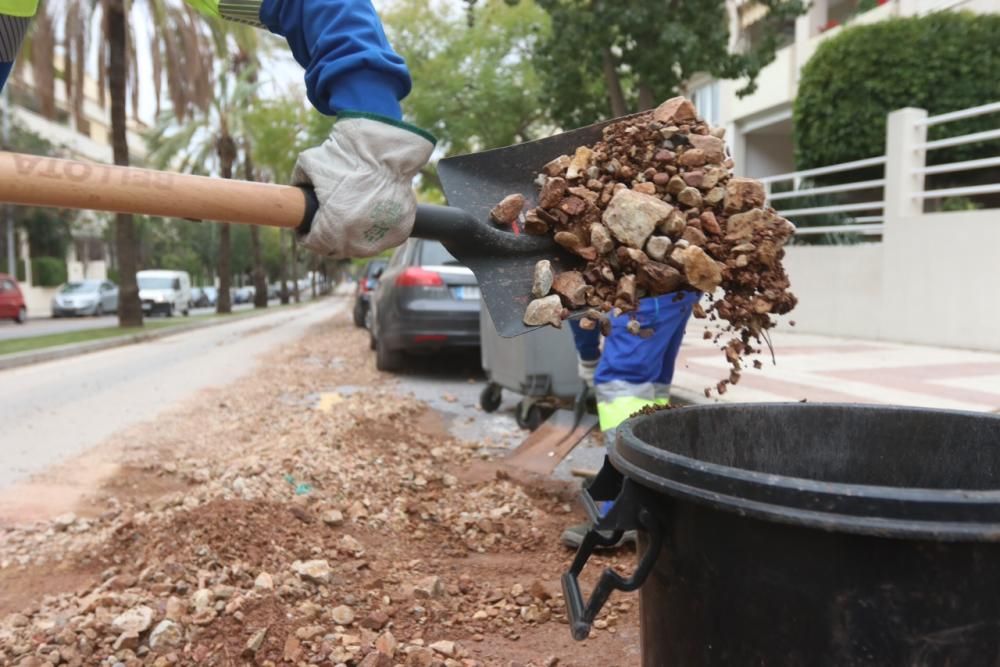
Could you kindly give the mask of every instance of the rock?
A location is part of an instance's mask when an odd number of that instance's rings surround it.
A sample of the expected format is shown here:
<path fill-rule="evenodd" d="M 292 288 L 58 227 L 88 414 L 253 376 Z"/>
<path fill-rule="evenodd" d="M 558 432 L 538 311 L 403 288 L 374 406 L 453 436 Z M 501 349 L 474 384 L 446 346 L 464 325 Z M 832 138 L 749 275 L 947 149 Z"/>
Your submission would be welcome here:
<path fill-rule="evenodd" d="M 688 226 L 683 232 L 682 239 L 695 246 L 704 246 L 707 242 L 707 237 L 701 230 L 693 226 Z"/>
<path fill-rule="evenodd" d="M 697 208 L 702 206 L 702 196 L 700 191 L 696 188 L 688 186 L 683 189 L 677 196 L 678 201 L 685 206 L 692 208 Z"/>
<path fill-rule="evenodd" d="M 290 662 L 294 664 L 298 662 L 302 653 L 301 642 L 294 634 L 288 634 L 284 643 L 282 656 L 283 660 Z"/>
<path fill-rule="evenodd" d="M 599 254 L 606 255 L 614 250 L 614 243 L 608 230 L 603 224 L 595 223 L 590 226 L 591 244 Z"/>
<path fill-rule="evenodd" d="M 355 618 L 355 613 L 351 607 L 344 605 L 340 605 L 331 610 L 331 616 L 334 622 L 339 625 L 346 626 L 352 624 Z"/>
<path fill-rule="evenodd" d="M 746 243 L 741 243 L 733 247 L 730 252 L 733 254 L 740 254 L 751 253 L 755 251 L 756 247 L 753 243 L 745 242 Z"/>
<path fill-rule="evenodd" d="M 725 159 L 725 145 L 722 139 L 709 135 L 690 134 L 688 138 L 692 146 L 696 149 L 702 151 L 706 163 L 711 164 L 721 164 Z"/>
<path fill-rule="evenodd" d="M 716 186 L 707 192 L 704 198 L 704 202 L 710 206 L 715 207 L 723 201 L 725 197 L 725 188 L 722 186 Z"/>
<path fill-rule="evenodd" d="M 360 623 L 361 627 L 373 630 L 380 630 L 387 625 L 390 619 L 387 613 L 381 610 L 375 610 L 368 614 Z"/>
<path fill-rule="evenodd" d="M 705 253 L 702 248 L 693 245 L 683 251 L 682 260 L 687 281 L 698 290 L 709 293 L 713 292 L 722 282 L 722 273 L 719 264 Z"/>
<path fill-rule="evenodd" d="M 658 261 L 662 261 L 668 254 L 672 246 L 672 242 L 667 236 L 651 236 L 647 242 L 646 247 L 646 254 L 652 259 Z"/>
<path fill-rule="evenodd" d="M 684 282 L 684 276 L 676 269 L 666 264 L 651 261 L 639 268 L 638 278 L 640 283 L 654 294 L 662 294 L 674 291 L 680 288 Z"/>
<path fill-rule="evenodd" d="M 258 590 L 272 590 L 274 587 L 273 577 L 267 572 L 261 572 L 255 579 L 254 584 L 254 588 Z"/>
<path fill-rule="evenodd" d="M 566 271 L 557 275 L 552 284 L 552 290 L 561 297 L 564 305 L 569 308 L 578 308 L 586 305 L 588 286 L 584 279 L 583 275 L 577 271 Z"/>
<path fill-rule="evenodd" d="M 667 185 L 667 189 L 668 193 L 675 196 L 681 192 L 687 185 L 682 176 L 678 175 L 673 175 L 670 179 Z"/>
<path fill-rule="evenodd" d="M 547 179 L 545 184 L 542 188 L 539 197 L 539 206 L 546 208 L 556 207 L 566 194 L 568 187 L 568 182 L 563 178 L 557 177 Z"/>
<path fill-rule="evenodd" d="M 138 648 L 139 642 L 139 633 L 135 632 L 127 631 L 121 633 L 119 637 L 115 640 L 112 647 L 114 651 L 131 650 Z"/>
<path fill-rule="evenodd" d="M 653 119 L 665 125 L 676 125 L 693 122 L 697 120 L 697 113 L 694 106 L 691 101 L 683 97 L 674 97 L 664 102 L 655 109 L 653 113 Z"/>
<path fill-rule="evenodd" d="M 65 513 L 54 518 L 52 521 L 53 528 L 58 532 L 66 531 L 76 523 L 77 519 L 76 515 L 72 513 Z"/>
<path fill-rule="evenodd" d="M 618 241 L 633 248 L 642 248 L 656 226 L 669 217 L 674 210 L 672 206 L 655 197 L 625 189 L 616 193 L 602 216 L 603 222 Z"/>
<path fill-rule="evenodd" d="M 599 181 L 593 181 L 592 183 L 597 187 L 596 191 L 586 187 L 580 186 L 568 188 L 569 195 L 570 194 L 592 204 L 596 204 L 599 197 L 598 192 L 603 188 L 603 184 Z"/>
<path fill-rule="evenodd" d="M 694 168 L 703 166 L 708 162 L 705 154 L 701 149 L 695 148 L 689 148 L 680 155 L 677 161 L 680 166 L 688 168 Z"/>
<path fill-rule="evenodd" d="M 560 245 L 572 251 L 577 251 L 585 246 L 584 242 L 579 236 L 574 233 L 566 231 L 559 231 L 554 236 L 554 240 Z"/>
<path fill-rule="evenodd" d="M 706 210 L 701 213 L 700 218 L 702 226 L 702 230 L 707 233 L 717 236 L 721 235 L 722 231 L 714 213 L 710 210 Z"/>
<path fill-rule="evenodd" d="M 428 576 L 417 582 L 414 586 L 414 597 L 420 599 L 439 598 L 443 596 L 445 592 L 443 584 L 438 576 Z M 555 303 L 559 303 L 557 296 L 553 295 L 545 299 L 555 299 Z M 560 303 L 559 310 L 562 308 Z"/>
<path fill-rule="evenodd" d="M 455 642 L 446 640 L 440 640 L 429 645 L 429 648 L 436 652 L 445 656 L 451 657 L 455 655 L 456 647 Z"/>
<path fill-rule="evenodd" d="M 718 166 L 709 166 L 704 172 L 700 188 L 704 190 L 710 190 L 720 183 L 728 174 L 727 170 Z"/>
<path fill-rule="evenodd" d="M 501 225 L 508 226 L 512 224 L 518 219 L 523 209 L 525 202 L 524 196 L 520 194 L 511 194 L 506 197 L 492 209 L 490 215 L 494 222 Z"/>
<path fill-rule="evenodd" d="M 328 560 L 322 559 L 306 561 L 295 561 L 292 565 L 292 571 L 296 573 L 300 578 L 306 581 L 318 584 L 326 584 L 331 581 L 332 573 Z"/>
<path fill-rule="evenodd" d="M 416 648 L 409 652 L 406 663 L 407 667 L 432 667 L 436 659 L 434 653 L 430 648 Z"/>
<path fill-rule="evenodd" d="M 295 632 L 295 636 L 299 639 L 305 641 L 309 641 L 325 632 L 325 628 L 321 625 L 317 625 L 309 625 L 298 628 Z"/>
<path fill-rule="evenodd" d="M 562 155 L 546 164 L 543 168 L 543 172 L 550 177 L 560 176 L 569 166 L 571 159 L 568 155 Z"/>
<path fill-rule="evenodd" d="M 149 636 L 148 643 L 150 648 L 156 650 L 180 646 L 184 642 L 183 626 L 171 620 L 163 620 L 154 627 Z"/>
<path fill-rule="evenodd" d="M 12 627 L 17 628 L 29 626 L 28 625 L 30 621 L 29 621 L 28 617 L 23 614 L 15 613 L 8 616 L 6 620 L 8 624 Z"/>
<path fill-rule="evenodd" d="M 197 611 L 192 617 L 191 622 L 196 625 L 201 626 L 207 625 L 214 621 L 217 615 L 215 609 L 210 608 Z"/>
<path fill-rule="evenodd" d="M 393 667 L 393 661 L 391 657 L 379 651 L 375 651 L 368 654 L 358 665 L 358 667 Z"/>
<path fill-rule="evenodd" d="M 116 617 L 112 622 L 112 627 L 117 631 L 121 633 L 133 633 L 140 634 L 146 630 L 151 626 L 154 616 L 154 612 L 150 607 L 142 605 L 130 609 Z"/>
<path fill-rule="evenodd" d="M 686 225 L 686 216 L 675 208 L 668 217 L 668 218 L 658 225 L 657 230 L 663 234 L 670 235 L 676 235 L 682 233 Z"/>
<path fill-rule="evenodd" d="M 357 558 L 363 554 L 365 550 L 363 545 L 351 535 L 343 535 L 337 545 L 338 550 Z"/>
<path fill-rule="evenodd" d="M 727 214 L 736 213 L 763 206 L 765 199 L 765 190 L 763 184 L 756 180 L 748 178 L 739 178 L 733 177 L 726 185 L 724 209 Z"/>
<path fill-rule="evenodd" d="M 528 304 L 523 320 L 524 323 L 529 326 L 541 326 L 549 324 L 557 328 L 561 328 L 562 324 L 561 314 L 563 307 L 561 299 L 558 295 L 551 295 L 540 299 L 535 299 Z"/>
<path fill-rule="evenodd" d="M 213 605 L 214 596 L 211 590 L 203 588 L 196 591 L 192 596 L 192 604 L 197 612 L 209 608 Z"/>
<path fill-rule="evenodd" d="M 679 174 L 687 186 L 698 188 L 702 188 L 705 174 L 702 170 L 694 170 Z"/>
<path fill-rule="evenodd" d="M 615 295 L 615 302 L 617 306 L 620 302 L 624 302 L 624 305 L 632 306 L 636 305 L 636 291 L 635 276 L 630 274 L 626 274 L 619 279 L 618 286 Z"/>
<path fill-rule="evenodd" d="M 248 640 L 245 645 L 242 655 L 245 658 L 252 659 L 256 654 L 263 644 L 267 634 L 268 630 L 266 627 L 255 632 Z"/>
<path fill-rule="evenodd" d="M 726 222 L 725 237 L 726 241 L 747 242 L 752 241 L 755 230 L 764 228 L 767 224 L 770 215 L 767 211 L 757 208 L 744 212 L 731 215 Z"/>
<path fill-rule="evenodd" d="M 342 525 L 344 521 L 343 513 L 337 509 L 331 509 L 324 512 L 321 517 L 323 523 L 329 526 L 334 527 Z"/>
<path fill-rule="evenodd" d="M 641 329 L 641 325 L 639 321 L 635 319 L 630 319 L 626 327 L 628 331 L 631 335 L 639 335 Z"/>
<path fill-rule="evenodd" d="M 376 650 L 387 655 L 391 658 L 395 656 L 398 644 L 397 641 L 391 632 L 385 631 L 377 637 L 374 643 L 374 646 Z"/>
<path fill-rule="evenodd" d="M 539 209 L 535 208 L 528 211 L 525 215 L 525 232 L 534 235 L 543 235 L 548 233 L 549 229 L 549 224 L 540 218 Z"/>
<path fill-rule="evenodd" d="M 574 155 L 570 161 L 566 174 L 566 179 L 573 180 L 580 178 L 588 169 L 592 156 L 592 150 L 584 146 L 580 146 L 576 150 Z"/>
<path fill-rule="evenodd" d="M 656 185 L 651 182 L 641 182 L 643 183 L 638 183 L 631 188 L 636 192 L 639 192 L 643 194 L 654 195 L 657 193 Z"/>
<path fill-rule="evenodd" d="M 552 288 L 554 278 L 550 260 L 540 260 L 535 266 L 533 279 L 532 294 L 536 298 L 541 298 L 547 296 Z"/>

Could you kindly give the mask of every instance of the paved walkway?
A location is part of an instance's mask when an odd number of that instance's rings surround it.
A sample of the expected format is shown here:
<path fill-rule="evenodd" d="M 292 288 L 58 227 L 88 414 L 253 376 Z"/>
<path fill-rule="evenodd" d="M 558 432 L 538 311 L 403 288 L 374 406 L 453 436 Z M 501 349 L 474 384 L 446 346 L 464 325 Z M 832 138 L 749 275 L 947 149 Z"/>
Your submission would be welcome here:
<path fill-rule="evenodd" d="M 776 364 L 767 356 L 759 356 L 764 365 L 760 370 L 748 369 L 739 384 L 718 398 L 713 390 L 713 400 L 744 402 L 787 401 L 881 403 L 976 411 L 1000 411 L 1000 353 L 994 353 L 863 340 L 844 339 L 792 333 L 786 327 L 772 334 Z M 694 322 L 688 332 L 676 369 L 674 384 L 681 394 L 701 394 L 705 387 L 712 386 L 729 373 L 722 352 L 709 341 L 702 340 L 703 325 Z"/>

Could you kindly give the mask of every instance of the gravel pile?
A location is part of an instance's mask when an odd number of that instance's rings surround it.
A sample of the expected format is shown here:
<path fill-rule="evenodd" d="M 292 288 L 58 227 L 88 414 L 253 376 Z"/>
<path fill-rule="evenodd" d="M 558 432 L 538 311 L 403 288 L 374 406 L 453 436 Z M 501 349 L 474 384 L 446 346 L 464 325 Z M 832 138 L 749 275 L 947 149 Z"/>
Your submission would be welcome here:
<path fill-rule="evenodd" d="M 686 98 L 669 99 L 653 111 L 633 116 L 605 127 L 602 140 L 592 146 L 580 146 L 572 156 L 564 155 L 544 166 L 539 176 L 538 206 L 522 213 L 526 201 L 518 194 L 506 198 L 492 211 L 495 223 L 505 225 L 522 218 L 527 233 L 552 235 L 555 241 L 581 258 L 581 269 L 554 275 L 548 261 L 536 266 L 532 301 L 525 312 L 525 324 L 558 326 L 574 311 L 587 309 L 581 323 L 585 328 L 610 328 L 607 315 L 634 312 L 640 298 L 687 290 L 706 293 L 707 307 L 696 307 L 694 315 L 714 323 L 705 336 L 718 340 L 731 366 L 731 375 L 715 387 L 721 394 L 729 383 L 738 383 L 746 356 L 759 351 L 778 316 L 788 313 L 797 304 L 781 261 L 795 227 L 765 204 L 765 189 L 759 181 L 733 176 L 724 141 L 724 129 L 709 127 Z M 653 335 L 633 321 L 633 334 Z"/>

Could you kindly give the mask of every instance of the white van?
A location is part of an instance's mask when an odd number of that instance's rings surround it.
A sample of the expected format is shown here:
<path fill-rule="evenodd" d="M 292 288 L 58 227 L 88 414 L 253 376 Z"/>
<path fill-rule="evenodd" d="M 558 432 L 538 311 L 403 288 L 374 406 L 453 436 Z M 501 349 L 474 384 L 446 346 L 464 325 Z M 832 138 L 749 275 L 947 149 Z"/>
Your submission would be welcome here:
<path fill-rule="evenodd" d="M 136 276 L 139 289 L 139 294 L 144 314 L 162 313 L 169 317 L 173 316 L 176 311 L 188 316 L 191 300 L 191 281 L 188 273 L 183 271 L 161 270 L 146 270 L 137 272 Z"/>

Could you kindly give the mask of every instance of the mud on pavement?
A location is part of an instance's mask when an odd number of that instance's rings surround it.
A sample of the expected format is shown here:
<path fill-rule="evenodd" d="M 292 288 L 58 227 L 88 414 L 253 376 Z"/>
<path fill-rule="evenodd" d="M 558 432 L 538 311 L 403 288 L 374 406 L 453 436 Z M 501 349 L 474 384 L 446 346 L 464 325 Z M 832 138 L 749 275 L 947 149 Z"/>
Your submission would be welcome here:
<path fill-rule="evenodd" d="M 310 332 L 302 341 L 272 355 L 257 371 L 235 385 L 202 393 L 179 410 L 120 435 L 101 448 L 125 459 L 116 474 L 80 498 L 73 513 L 29 525 L 0 527 L 0 665 L 362 665 L 366 667 L 507 665 L 634 665 L 640 662 L 636 598 L 613 598 L 585 643 L 570 640 L 558 581 L 571 556 L 559 542 L 561 529 L 580 518 L 562 490 L 546 485 L 525 485 L 504 475 L 484 475 L 480 445 L 451 438 L 424 404 L 397 391 L 391 378 L 374 371 L 366 334 L 341 317 Z M 635 554 L 626 550 L 589 564 L 590 575 L 610 564 L 627 571 Z"/>

